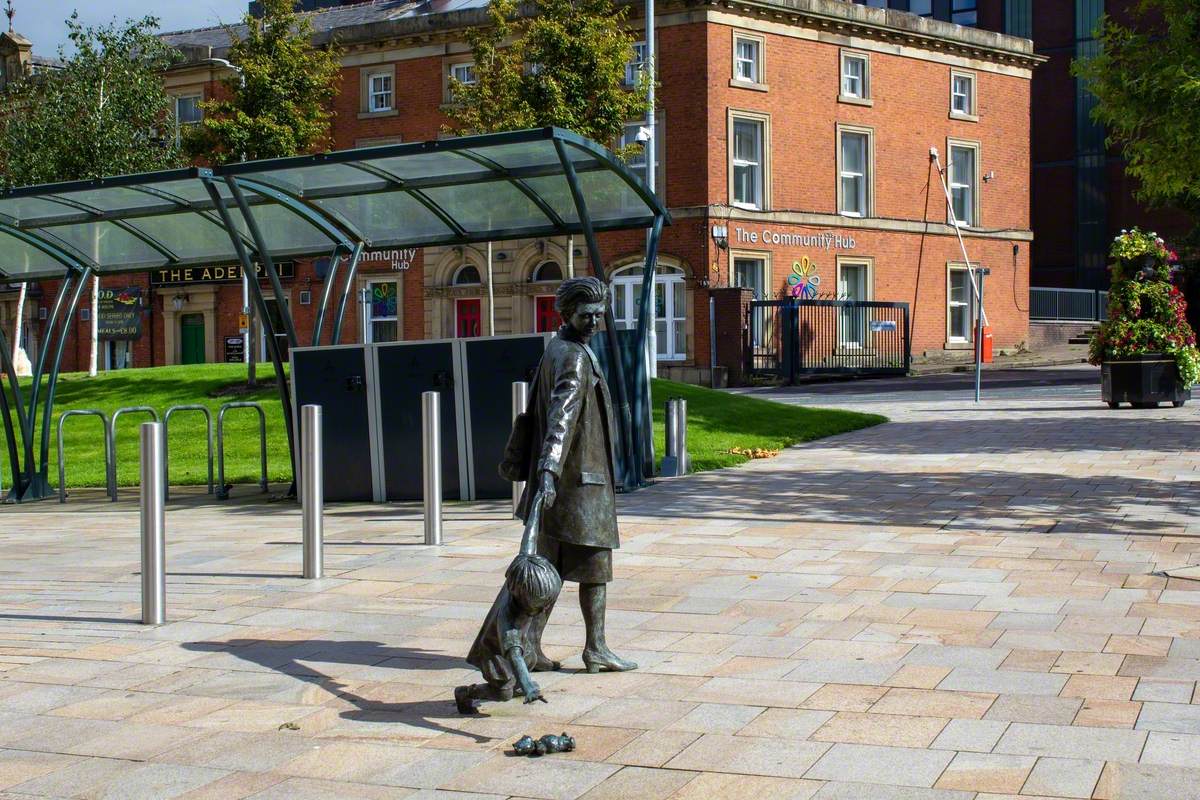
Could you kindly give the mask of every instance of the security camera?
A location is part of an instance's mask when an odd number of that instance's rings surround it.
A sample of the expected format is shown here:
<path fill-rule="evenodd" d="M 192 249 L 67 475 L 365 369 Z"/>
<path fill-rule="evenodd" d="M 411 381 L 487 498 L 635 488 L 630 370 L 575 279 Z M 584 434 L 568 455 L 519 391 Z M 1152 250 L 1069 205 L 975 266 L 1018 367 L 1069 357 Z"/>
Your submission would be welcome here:
<path fill-rule="evenodd" d="M 635 139 L 640 142 L 648 142 L 652 137 L 652 132 L 650 128 L 645 126 L 639 126 L 639 128 Z"/>

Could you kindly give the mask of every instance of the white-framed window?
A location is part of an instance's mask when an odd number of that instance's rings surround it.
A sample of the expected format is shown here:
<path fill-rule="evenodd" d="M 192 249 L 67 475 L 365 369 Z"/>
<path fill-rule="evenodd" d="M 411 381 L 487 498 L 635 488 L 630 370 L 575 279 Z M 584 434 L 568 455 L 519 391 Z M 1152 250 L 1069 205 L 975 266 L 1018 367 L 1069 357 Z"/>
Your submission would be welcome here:
<path fill-rule="evenodd" d="M 648 50 L 646 41 L 636 41 L 631 46 L 632 51 L 631 58 L 625 63 L 625 71 L 624 84 L 631 87 L 636 85 L 640 79 L 641 75 L 645 68 Z"/>
<path fill-rule="evenodd" d="M 752 115 L 746 112 L 731 112 L 729 141 L 730 163 L 730 195 L 733 206 L 750 209 L 764 209 L 768 206 L 769 188 L 769 118 L 762 115 Z"/>
<path fill-rule="evenodd" d="M 976 118 L 976 93 L 975 89 L 976 83 L 974 74 L 965 72 L 951 71 L 950 114 L 955 117 Z"/>
<path fill-rule="evenodd" d="M 468 62 L 458 62 L 451 65 L 450 70 L 450 76 L 462 84 L 467 85 L 471 85 L 475 84 L 477 80 L 474 62 L 466 61 Z"/>
<path fill-rule="evenodd" d="M 979 171 L 979 145 L 975 143 L 961 142 L 950 142 L 947 149 L 949 161 L 947 172 L 954 219 L 961 226 L 977 226 L 979 222 L 979 197 L 978 193 Z"/>
<path fill-rule="evenodd" d="M 856 258 L 838 258 L 836 266 L 837 272 L 837 296 L 839 300 L 858 301 L 870 301 L 872 297 L 872 263 L 870 259 Z M 868 309 L 851 307 L 843 307 L 839 309 L 838 332 L 839 347 L 843 349 L 862 349 L 869 345 L 869 324 L 871 315 Z"/>
<path fill-rule="evenodd" d="M 389 111 L 393 109 L 393 75 L 389 73 L 376 73 L 368 76 L 368 112 L 374 112 Z"/>
<path fill-rule="evenodd" d="M 867 217 L 872 215 L 872 133 L 870 129 L 839 126 L 837 159 L 838 177 L 838 212 L 845 216 Z"/>
<path fill-rule="evenodd" d="M 771 295 L 770 260 L 769 253 L 739 253 L 735 252 L 731 254 L 732 265 L 732 285 L 747 288 L 753 292 L 753 299 L 758 300 L 769 299 Z M 770 338 L 770 321 L 766 314 L 753 314 L 751 333 L 753 347 L 759 347 Z"/>
<path fill-rule="evenodd" d="M 842 50 L 840 57 L 840 100 L 863 101 L 870 98 L 869 58 L 867 54 Z"/>
<path fill-rule="evenodd" d="M 655 277 L 654 319 L 657 347 L 657 360 L 662 361 L 677 361 L 687 359 L 686 291 L 683 270 L 677 267 L 658 264 Z M 633 264 L 614 271 L 612 281 L 612 300 L 614 321 L 618 330 L 626 330 L 636 328 L 642 289 L 642 264 Z"/>
<path fill-rule="evenodd" d="M 459 267 L 455 272 L 451 281 L 452 285 L 460 286 L 469 285 L 481 285 L 482 282 L 478 268 L 471 264 L 467 263 Z"/>
<path fill-rule="evenodd" d="M 973 342 L 975 311 L 975 303 L 971 280 L 971 274 L 966 265 L 961 263 L 953 263 L 948 266 L 947 283 L 947 341 L 951 344 L 960 344 Z"/>
<path fill-rule="evenodd" d="M 559 281 L 563 280 L 563 271 L 558 262 L 551 260 L 547 260 L 542 262 L 535 267 L 531 276 L 531 282 L 537 283 L 542 282 L 546 282 Z"/>
<path fill-rule="evenodd" d="M 395 280 L 368 281 L 367 288 L 367 335 L 368 343 L 394 342 L 400 340 L 399 325 L 399 305 L 398 301 L 399 283 Z"/>
<path fill-rule="evenodd" d="M 758 84 L 764 84 L 764 57 L 765 41 L 764 37 L 736 32 L 733 35 L 733 80 L 741 83 Z"/>
<path fill-rule="evenodd" d="M 175 132 L 176 142 L 180 140 L 182 130 L 184 126 L 199 124 L 203 118 L 203 110 L 200 105 L 203 100 L 203 95 L 188 95 L 174 97 L 175 117 L 176 127 Z"/>

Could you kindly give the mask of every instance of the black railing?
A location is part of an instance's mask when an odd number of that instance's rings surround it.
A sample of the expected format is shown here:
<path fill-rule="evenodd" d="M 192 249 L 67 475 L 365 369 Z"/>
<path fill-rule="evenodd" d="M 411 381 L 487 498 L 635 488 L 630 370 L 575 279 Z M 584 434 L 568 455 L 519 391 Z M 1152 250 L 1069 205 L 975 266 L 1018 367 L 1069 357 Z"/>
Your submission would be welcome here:
<path fill-rule="evenodd" d="M 749 308 L 744 349 L 749 374 L 793 382 L 799 375 L 828 374 L 906 375 L 911 366 L 910 317 L 908 303 L 866 301 L 781 299 L 752 301 Z"/>

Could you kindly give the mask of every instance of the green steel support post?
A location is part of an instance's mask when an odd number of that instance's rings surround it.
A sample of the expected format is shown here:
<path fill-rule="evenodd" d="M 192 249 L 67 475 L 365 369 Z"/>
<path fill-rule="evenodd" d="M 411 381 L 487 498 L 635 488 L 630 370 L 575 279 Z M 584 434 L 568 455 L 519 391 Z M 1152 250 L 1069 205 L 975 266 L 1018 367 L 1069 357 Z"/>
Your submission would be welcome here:
<path fill-rule="evenodd" d="M 359 262 L 365 246 L 360 242 L 355 249 L 348 264 L 346 276 L 332 333 L 331 344 L 336 345 L 340 344 L 341 335 L 348 298 L 351 293 Z"/>
<path fill-rule="evenodd" d="M 639 347 L 634 392 L 633 413 L 638 414 L 642 406 L 639 402 L 642 391 L 646 392 L 645 400 L 648 408 L 652 408 L 652 399 L 649 394 L 649 359 L 656 358 L 658 354 L 645 352 L 649 326 L 652 322 L 656 311 L 650 307 L 651 293 L 648 288 L 656 278 L 656 261 L 663 224 L 661 215 L 656 214 L 647 242 L 647 252 L 643 270 L 642 291 L 639 304 L 636 339 Z M 653 475 L 653 432 L 644 430 L 644 426 L 639 425 L 634 427 L 635 435 L 634 445 L 639 457 L 648 458 L 650 463 L 650 474 Z"/>
<path fill-rule="evenodd" d="M 51 350 L 65 298 L 72 292 L 72 282 L 76 279 L 78 272 L 74 269 L 68 269 L 57 294 L 53 308 L 47 322 L 45 340 L 42 345 L 33 372 L 28 414 L 28 423 L 29 437 L 26 441 L 26 473 L 31 482 L 38 472 L 34 460 L 34 438 L 36 434 L 37 424 L 38 402 L 47 355 Z M 66 325 L 60 333 L 65 337 L 66 333 Z"/>
<path fill-rule="evenodd" d="M 52 410 L 61 363 L 70 326 L 84 289 L 93 270 L 87 266 L 78 276 L 67 312 L 64 317 L 53 360 L 48 376 L 48 383 L 43 413 L 40 452 L 40 463 L 37 475 L 32 485 L 26 489 L 26 497 L 32 495 L 38 499 L 53 496 L 48 480 L 50 436 L 52 426 Z"/>
<path fill-rule="evenodd" d="M 298 347 L 298 339 L 290 310 L 283 300 L 286 296 L 284 292 L 268 246 L 251 211 L 239 184 L 233 177 L 227 177 L 225 180 L 242 215 L 253 240 L 260 260 L 274 291 L 279 311 L 289 343 L 289 347 Z M 250 283 L 254 284 L 257 280 L 257 271 L 247 273 L 250 277 Z M 269 320 L 264 316 L 264 324 L 269 326 Z"/>
<path fill-rule="evenodd" d="M 312 346 L 319 346 L 325 318 L 327 306 L 332 293 L 332 286 L 335 281 L 342 256 L 342 247 L 340 244 L 335 246 L 329 262 L 329 267 L 325 276 L 321 299 L 317 309 L 313 329 Z"/>
<path fill-rule="evenodd" d="M 633 450 L 632 418 L 628 388 L 626 383 L 611 302 L 605 307 L 605 336 L 612 358 L 616 379 L 617 411 L 622 429 L 622 451 L 625 456 L 627 470 L 624 479 L 624 488 L 631 491 L 641 484 L 641 458 Z M 561 140 L 555 138 L 554 143 L 580 219 L 589 253 L 589 260 L 598 279 L 607 284 L 603 263 L 588 209 L 573 163 L 567 154 Z"/>
<path fill-rule="evenodd" d="M 12 480 L 11 496 L 15 498 L 23 494 L 25 482 L 20 466 L 20 459 L 17 446 L 16 434 L 13 426 L 7 393 L 1 380 L 0 383 L 0 412 L 3 416 L 7 448 L 11 466 Z M 11 360 L 9 343 L 2 326 L 0 329 L 0 369 L 11 382 L 15 390 L 19 393 L 19 387 Z M 24 417 L 20 394 L 14 394 L 14 404 L 18 412 L 18 424 L 24 435 L 24 428 L 22 421 Z"/>
<path fill-rule="evenodd" d="M 257 308 L 269 335 L 267 339 L 267 343 L 276 374 L 276 382 L 282 405 L 285 431 L 288 441 L 289 455 L 293 472 L 293 488 L 295 484 L 296 466 L 296 444 L 294 434 L 290 393 L 277 340 L 273 334 L 273 327 L 270 322 L 261 288 L 255 275 L 248 283 Z M 210 180 L 205 180 L 205 185 L 235 248 L 238 257 L 247 276 L 251 275 L 254 266 L 233 222 L 229 210 L 219 192 Z"/>

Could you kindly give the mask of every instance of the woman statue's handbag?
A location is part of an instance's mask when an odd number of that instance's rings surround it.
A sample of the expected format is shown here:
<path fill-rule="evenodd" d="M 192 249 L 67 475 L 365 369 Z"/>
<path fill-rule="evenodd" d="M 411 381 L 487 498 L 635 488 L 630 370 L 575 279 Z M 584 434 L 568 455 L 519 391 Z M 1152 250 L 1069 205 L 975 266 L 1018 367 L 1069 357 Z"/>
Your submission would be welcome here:
<path fill-rule="evenodd" d="M 522 411 L 514 418 L 512 430 L 506 445 L 502 460 L 498 467 L 498 471 L 501 477 L 511 482 L 525 481 L 528 477 L 534 450 L 537 443 L 534 442 L 535 422 L 533 414 L 529 411 Z M 537 381 L 535 382 L 526 408 L 533 408 L 536 399 Z"/>

